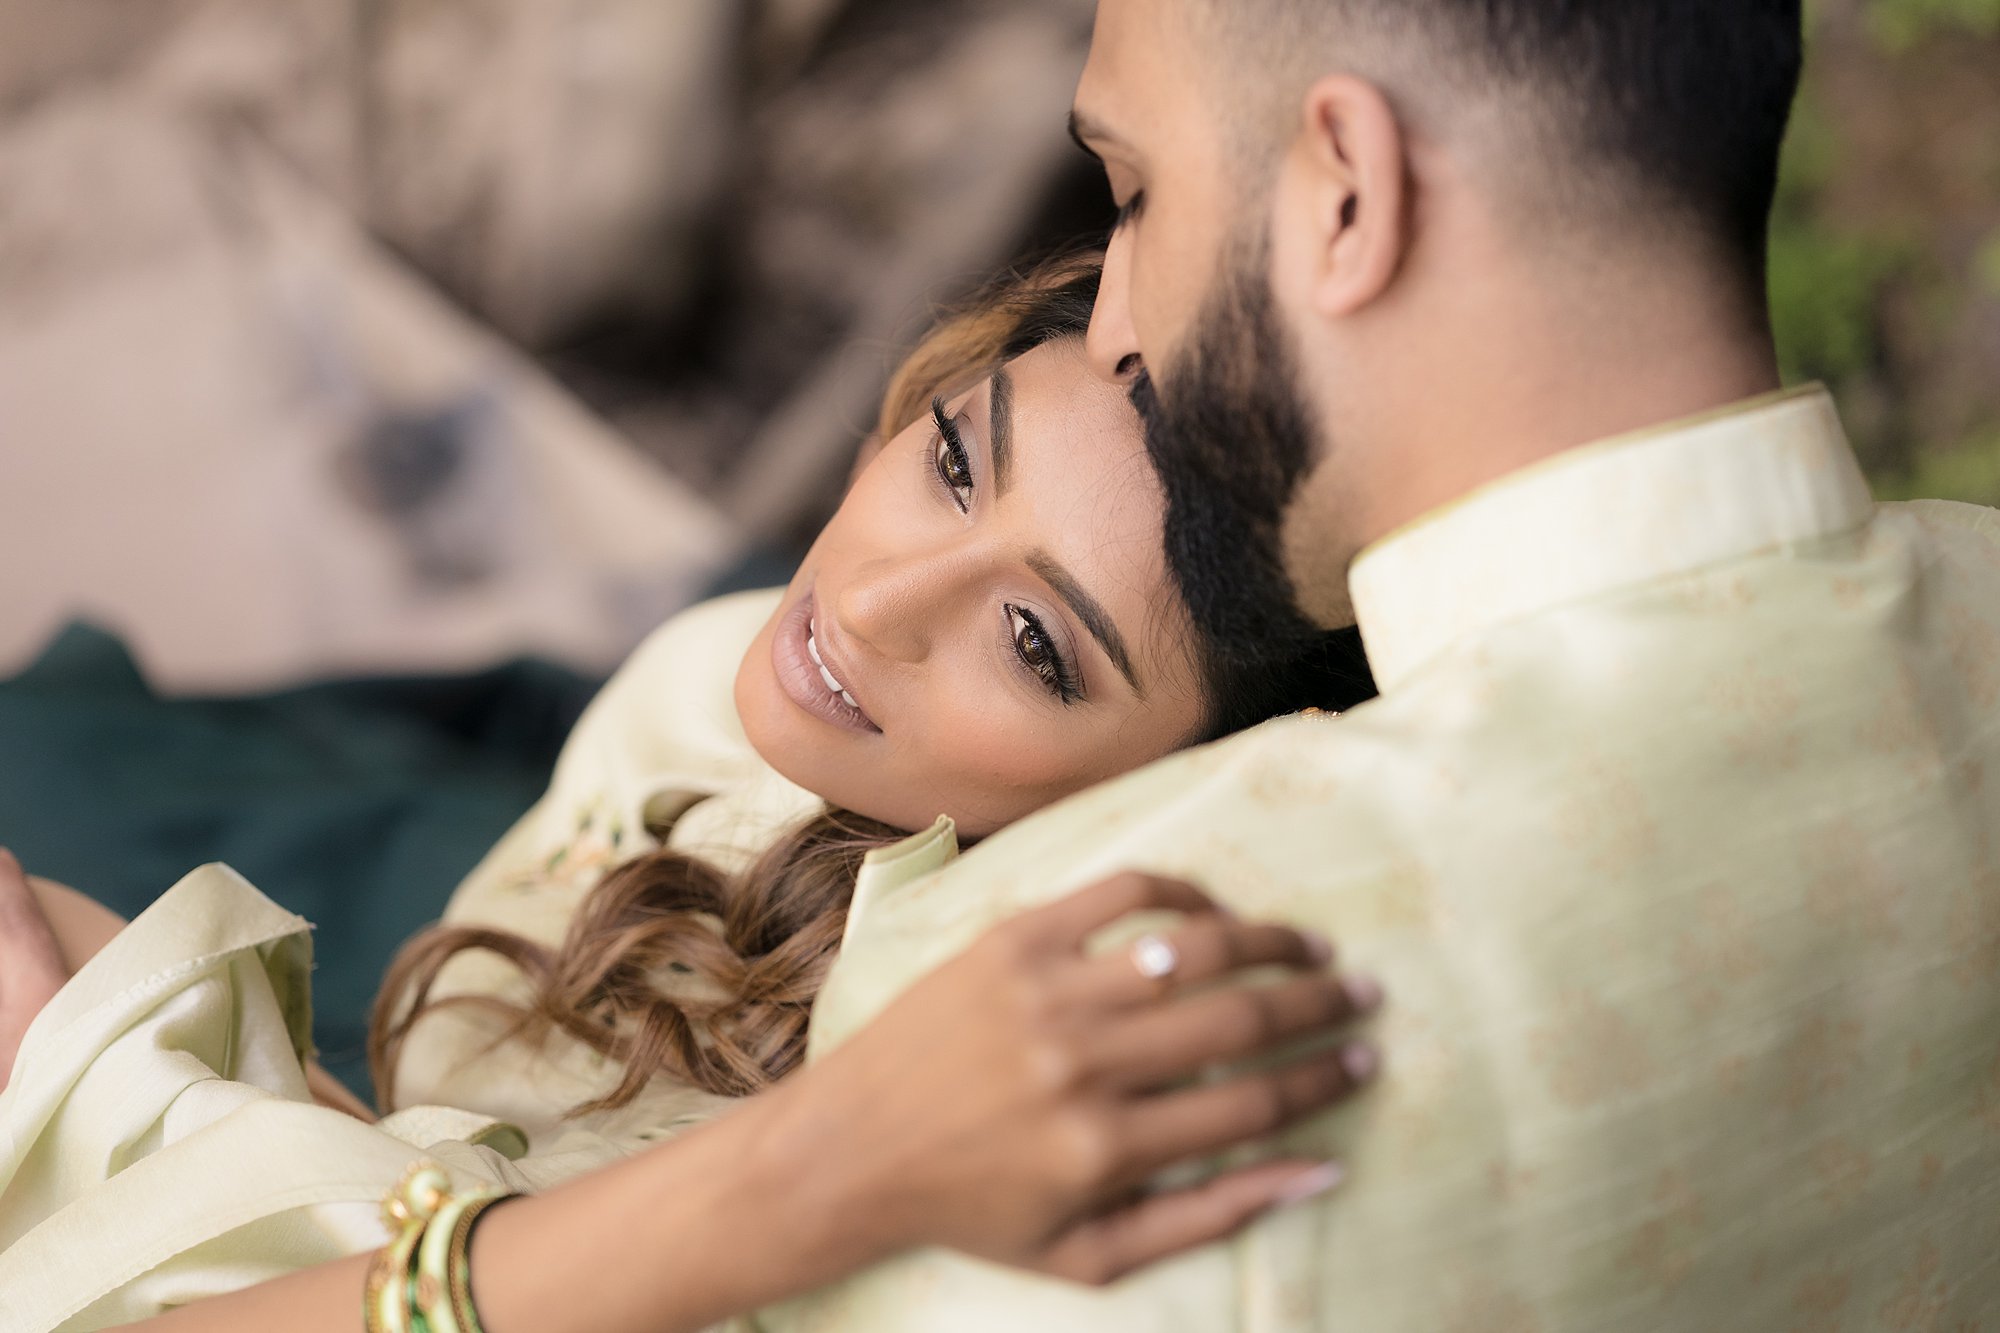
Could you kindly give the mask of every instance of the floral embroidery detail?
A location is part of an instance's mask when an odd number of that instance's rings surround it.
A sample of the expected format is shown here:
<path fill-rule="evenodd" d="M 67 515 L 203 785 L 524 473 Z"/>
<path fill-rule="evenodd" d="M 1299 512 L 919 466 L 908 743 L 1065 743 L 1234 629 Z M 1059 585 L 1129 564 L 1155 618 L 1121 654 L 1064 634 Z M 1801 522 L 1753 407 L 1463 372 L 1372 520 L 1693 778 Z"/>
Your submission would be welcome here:
<path fill-rule="evenodd" d="M 1862 1055 L 1863 1026 L 1858 1019 L 1847 1019 L 1836 1023 L 1824 1014 L 1815 1016 L 1780 1055 L 1782 1074 L 1781 1103 L 1787 1111 L 1796 1112 L 1823 1097 L 1842 1091 L 1859 1071 Z"/>
<path fill-rule="evenodd" d="M 1944 1280 L 1942 1252 L 1933 1238 L 1925 1237 L 1899 1277 L 1897 1293 L 1878 1311 L 1883 1324 L 1896 1333 L 1947 1333 L 1948 1326 L 1943 1323 L 1949 1304 L 1949 1284 Z M 1976 1324 L 1962 1323 L 1949 1327 L 1949 1333 L 1976 1329 Z"/>
<path fill-rule="evenodd" d="M 1813 1150 L 1810 1160 L 1821 1187 L 1821 1196 L 1830 1212 L 1838 1213 L 1847 1210 L 1864 1192 L 1874 1167 L 1873 1156 L 1848 1138 L 1837 1136 L 1823 1142 Z"/>
<path fill-rule="evenodd" d="M 1587 991 L 1568 991 L 1559 1000 L 1556 1022 L 1536 1033 L 1531 1043 L 1534 1058 L 1547 1072 L 1548 1089 L 1557 1100 L 1573 1108 L 1589 1107 L 1612 1097 L 1640 1092 L 1654 1077 L 1654 1065 L 1640 1032 L 1626 1016 Z"/>
<path fill-rule="evenodd" d="M 1697 1015 L 1708 1016 L 1721 1007 L 1728 987 L 1752 978 L 1766 966 L 1766 957 L 1749 918 L 1728 889 L 1713 884 L 1695 895 L 1690 923 L 1674 943 L 1673 956 L 1689 1004 Z"/>
<path fill-rule="evenodd" d="M 1747 665 L 1715 682 L 1711 700 L 1717 711 L 1725 742 L 1739 763 L 1783 772 L 1795 769 L 1801 760 L 1801 737 L 1797 726 L 1800 703 L 1798 685 L 1794 680 Z"/>
<path fill-rule="evenodd" d="M 1835 1263 L 1801 1278 L 1795 1289 L 1792 1304 L 1795 1311 L 1804 1318 L 1794 1326 L 1794 1333 L 1829 1333 L 1839 1326 L 1841 1313 L 1851 1300 L 1853 1284 L 1852 1277 L 1840 1264 Z"/>
<path fill-rule="evenodd" d="M 1638 1270 L 1669 1292 L 1687 1279 L 1698 1262 L 1704 1234 L 1704 1209 L 1702 1201 L 1685 1172 L 1672 1168 L 1661 1174 L 1651 1197 L 1657 1213 L 1638 1227 L 1624 1258 L 1625 1265 Z"/>
<path fill-rule="evenodd" d="M 1487 1276 L 1465 1284 L 1442 1318 L 1442 1333 L 1540 1333 L 1543 1326 L 1531 1302 L 1514 1289 L 1504 1287 Z"/>

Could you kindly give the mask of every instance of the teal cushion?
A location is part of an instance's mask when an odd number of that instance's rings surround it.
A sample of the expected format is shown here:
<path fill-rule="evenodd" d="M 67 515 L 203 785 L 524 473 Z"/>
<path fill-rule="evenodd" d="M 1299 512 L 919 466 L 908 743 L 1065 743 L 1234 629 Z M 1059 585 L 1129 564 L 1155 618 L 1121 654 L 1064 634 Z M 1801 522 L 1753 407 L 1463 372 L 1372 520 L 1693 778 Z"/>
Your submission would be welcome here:
<path fill-rule="evenodd" d="M 367 1011 L 386 964 L 400 942 L 437 917 L 456 884 L 545 788 L 559 748 L 596 684 L 545 662 L 521 661 L 465 677 L 372 679 L 324 683 L 256 697 L 169 699 L 155 693 L 119 639 L 94 627 L 73 624 L 23 674 L 0 684 L 0 845 L 12 848 L 31 872 L 69 884 L 130 918 L 197 864 L 219 859 L 230 864 L 276 901 L 316 923 L 315 1036 L 328 1069 L 367 1096 L 364 1049 Z"/>

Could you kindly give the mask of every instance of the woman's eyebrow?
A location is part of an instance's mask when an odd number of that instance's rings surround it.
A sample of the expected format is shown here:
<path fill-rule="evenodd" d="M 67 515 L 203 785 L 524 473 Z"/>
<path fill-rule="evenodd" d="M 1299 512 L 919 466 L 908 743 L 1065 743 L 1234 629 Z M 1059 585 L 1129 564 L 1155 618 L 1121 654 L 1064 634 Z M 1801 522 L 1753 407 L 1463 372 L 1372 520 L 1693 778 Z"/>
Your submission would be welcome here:
<path fill-rule="evenodd" d="M 1138 679 L 1124 640 L 1115 623 L 1102 606 L 1060 565 L 1043 551 L 1029 553 L 1027 560 L 1028 567 L 1054 590 L 1094 637 L 1137 695 L 1143 699 L 1146 694 Z"/>
<path fill-rule="evenodd" d="M 996 370 L 990 378 L 989 427 L 990 449 L 996 492 L 1004 495 L 1011 482 L 1012 442 L 1012 388 L 1011 377 L 1003 366 Z"/>

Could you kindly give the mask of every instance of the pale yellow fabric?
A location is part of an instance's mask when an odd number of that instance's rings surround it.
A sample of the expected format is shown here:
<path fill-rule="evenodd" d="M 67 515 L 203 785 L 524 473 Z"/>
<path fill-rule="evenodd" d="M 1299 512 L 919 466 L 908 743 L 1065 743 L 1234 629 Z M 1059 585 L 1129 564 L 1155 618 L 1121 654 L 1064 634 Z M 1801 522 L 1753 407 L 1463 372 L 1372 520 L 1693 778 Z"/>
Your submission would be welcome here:
<path fill-rule="evenodd" d="M 730 1103 L 662 1078 L 631 1108 L 565 1119 L 569 1107 L 610 1087 L 616 1072 L 578 1047 L 490 1046 L 494 1029 L 453 1010 L 421 1025 L 403 1069 L 398 1112 L 374 1127 L 312 1104 L 301 1070 L 309 1033 L 310 928 L 221 866 L 196 871 L 147 910 L 68 983 L 32 1026 L 0 1104 L 0 1333 L 104 1328 L 383 1243 L 378 1202 L 417 1155 L 445 1162 L 460 1182 L 535 1190 L 608 1163 L 727 1109 Z M 781 595 L 774 591 L 722 599 L 691 610 L 658 631 L 593 704 L 566 746 L 550 791 L 458 890 L 449 919 L 493 924 L 554 943 L 576 905 L 609 867 L 658 846 L 657 830 L 675 847 L 736 869 L 820 803 L 761 763 L 736 722 L 731 687 L 737 664 Z M 513 994 L 518 979 L 503 963 L 469 954 L 448 973 L 446 990 Z M 929 866 L 951 850 L 948 831 L 932 830 Z"/>
<path fill-rule="evenodd" d="M 740 869 L 792 825 L 824 808 L 822 801 L 778 775 L 751 749 L 735 713 L 732 684 L 744 652 L 781 600 L 781 589 L 720 598 L 681 614 L 649 638 L 592 703 L 563 750 L 550 790 L 468 877 L 447 907 L 447 922 L 496 926 L 552 945 L 560 940 L 578 904 L 609 868 L 665 844 L 730 870 Z M 460 1008 L 426 1017 L 413 1031 L 398 1070 L 397 1102 L 429 1102 L 478 1109 L 524 1127 L 537 1148 L 578 1125 L 635 1147 L 719 1113 L 730 1103 L 667 1078 L 658 1079 L 631 1107 L 569 1119 L 568 1109 L 617 1085 L 617 1068 L 579 1045 L 559 1038 L 533 1050 L 516 1041 L 494 1045 L 503 1032 L 502 1019 Z M 452 960 L 437 993 L 519 996 L 519 977 L 510 966 L 489 954 L 468 953 Z"/>
<path fill-rule="evenodd" d="M 1303 923 L 1333 935 L 1353 967 L 1380 973 L 1391 997 L 1374 1030 L 1388 1062 L 1378 1088 L 1287 1137 L 1293 1151 L 1340 1154 L 1353 1170 L 1345 1190 L 1105 1292 L 1086 1292 L 937 1253 L 913 1256 L 760 1318 L 770 1333 L 1109 1329 L 1257 1333 L 1340 1330 L 1974 1330 L 2000 1322 L 2000 515 L 1950 503 L 1873 506 L 1827 398 L 1816 389 L 1572 454 L 1496 485 L 1386 540 L 1357 561 L 1351 584 L 1385 697 L 1340 719 L 1288 719 L 1129 776 L 1018 824 L 938 873 L 879 883 L 859 905 L 813 1026 L 816 1055 L 851 1033 L 908 983 L 1001 918 L 1132 865 L 1195 877 L 1242 911 Z"/>
<path fill-rule="evenodd" d="M 448 1108 L 416 1107 L 373 1126 L 311 1103 L 300 1063 L 308 1051 L 310 946 L 305 922 L 271 903 L 224 866 L 208 866 L 186 877 L 95 956 L 35 1019 L 0 1101 L 0 1333 L 104 1328 L 382 1244 L 379 1200 L 420 1155 L 444 1163 L 462 1188 L 491 1183 L 531 1191 L 621 1156 L 619 1147 L 577 1131 L 537 1158 L 512 1161 L 523 1146 L 519 1133 L 486 1117 Z"/>

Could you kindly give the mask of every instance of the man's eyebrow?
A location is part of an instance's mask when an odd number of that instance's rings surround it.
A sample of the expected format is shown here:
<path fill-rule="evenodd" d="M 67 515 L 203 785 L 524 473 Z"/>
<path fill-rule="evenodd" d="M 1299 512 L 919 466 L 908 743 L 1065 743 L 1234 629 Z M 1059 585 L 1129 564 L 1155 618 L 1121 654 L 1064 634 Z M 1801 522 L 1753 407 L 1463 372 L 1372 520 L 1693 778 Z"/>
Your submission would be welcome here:
<path fill-rule="evenodd" d="M 1044 552 L 1037 551 L 1029 554 L 1027 561 L 1030 569 L 1047 583 L 1067 605 L 1097 641 L 1137 695 L 1143 699 L 1145 692 L 1138 679 L 1124 640 L 1116 625 L 1100 603 L 1095 599 L 1061 566 Z"/>
<path fill-rule="evenodd" d="M 990 379 L 989 430 L 991 456 L 996 492 L 1003 495 L 1011 484 L 1012 438 L 1012 379 L 1004 366 L 994 371 Z"/>

